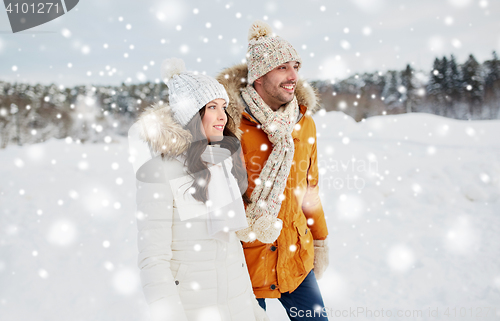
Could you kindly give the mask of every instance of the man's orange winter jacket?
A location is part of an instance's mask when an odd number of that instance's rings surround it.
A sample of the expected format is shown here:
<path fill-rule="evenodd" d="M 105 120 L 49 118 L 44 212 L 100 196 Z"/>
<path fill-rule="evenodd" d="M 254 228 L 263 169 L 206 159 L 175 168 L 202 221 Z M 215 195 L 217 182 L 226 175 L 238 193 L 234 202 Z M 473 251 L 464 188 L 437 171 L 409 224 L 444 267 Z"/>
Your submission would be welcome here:
<path fill-rule="evenodd" d="M 254 292 L 257 298 L 279 298 L 282 293 L 295 291 L 313 267 L 314 257 L 314 249 L 313 240 L 324 240 L 328 234 L 326 223 L 319 195 L 316 132 L 315 124 L 308 110 L 316 109 L 317 101 L 313 89 L 299 81 L 296 91 L 296 95 L 300 108 L 300 118 L 292 133 L 295 149 L 293 162 L 284 193 L 284 198 L 278 217 L 284 222 L 281 234 L 273 244 L 264 244 L 257 240 L 249 243 L 242 242 Z M 247 74 L 246 64 L 224 70 L 217 78 L 225 86 L 230 98 L 228 112 L 242 130 L 241 141 L 249 182 L 247 195 L 251 195 L 257 178 L 273 148 L 265 132 L 261 130 L 259 124 L 244 108 L 239 89 L 247 85 L 243 80 Z"/>

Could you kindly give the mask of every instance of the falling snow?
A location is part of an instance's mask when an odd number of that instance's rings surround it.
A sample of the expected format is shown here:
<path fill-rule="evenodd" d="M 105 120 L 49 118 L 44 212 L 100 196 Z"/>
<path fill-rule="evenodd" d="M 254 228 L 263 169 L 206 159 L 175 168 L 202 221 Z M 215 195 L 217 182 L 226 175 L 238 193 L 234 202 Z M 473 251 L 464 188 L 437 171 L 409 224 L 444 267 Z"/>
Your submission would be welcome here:
<path fill-rule="evenodd" d="M 500 183 L 499 122 L 462 122 L 421 114 L 373 117 L 358 123 L 341 112 L 323 111 L 314 116 L 319 136 L 307 139 L 308 144 L 317 143 L 321 194 L 329 228 L 330 266 L 319 283 L 327 306 L 340 310 L 361 305 L 374 309 L 404 307 L 415 309 L 431 306 L 500 307 L 499 241 Z M 103 77 L 114 83 L 160 82 L 157 68 L 166 53 L 182 57 L 194 68 L 211 75 L 244 57 L 247 43 L 246 34 L 234 30 L 246 30 L 250 21 L 257 18 L 267 21 L 276 33 L 293 42 L 303 58 L 302 77 L 335 81 L 364 71 L 394 69 L 411 62 L 421 69 L 428 70 L 434 57 L 457 52 L 461 60 L 475 49 L 475 41 L 483 40 L 480 59 L 490 59 L 491 50 L 500 50 L 500 37 L 493 32 L 480 33 L 473 26 L 491 22 L 496 4 L 493 0 L 446 0 L 438 12 L 425 13 L 421 23 L 403 14 L 414 8 L 408 3 L 395 6 L 388 0 L 354 0 L 344 5 L 357 9 L 356 20 L 332 3 L 305 3 L 309 8 L 290 6 L 294 12 L 302 10 L 301 20 L 277 2 L 266 2 L 259 14 L 236 2 L 196 3 L 175 0 L 155 2 L 143 7 L 145 11 L 135 16 L 125 8 L 108 14 L 102 6 L 96 14 L 96 21 L 109 21 L 97 32 L 76 19 L 76 11 L 66 16 L 73 21 L 57 20 L 53 31 L 58 43 L 49 41 L 50 34 L 21 35 L 17 38 L 0 35 L 0 52 L 2 79 L 14 83 L 57 82 L 61 91 L 70 84 L 103 83 Z M 0 150 L 0 269 L 0 311 L 10 320 L 148 320 L 149 315 L 141 289 L 136 259 L 136 220 L 144 219 L 144 213 L 135 213 L 134 179 L 127 151 L 126 139 L 109 134 L 108 125 L 96 122 L 101 102 L 90 91 L 70 107 L 75 110 L 75 126 L 87 125 L 96 144 L 84 144 L 76 137 L 20 147 L 12 145 Z M 272 320 L 287 320 L 276 300 L 268 300 L 268 312 Z M 336 108 L 346 112 L 357 104 L 341 97 Z M 17 112 L 16 107 L 1 106 L 0 119 Z M 218 311 L 207 310 L 200 313 L 200 320 L 218 316 Z M 44 94 L 43 103 L 55 103 L 59 97 Z M 38 63 L 20 58 L 32 51 Z M 288 251 L 300 251 L 301 247 L 290 243 Z M 28 136 L 40 135 L 40 130 L 30 129 Z M 204 252 L 199 244 L 193 244 L 193 251 Z M 407 88 L 399 85 L 398 92 L 405 95 Z M 312 229 L 316 221 L 310 217 L 307 222 Z M 201 285 L 191 282 L 190 287 L 196 290 Z M 133 102 L 139 106 L 145 102 L 142 98 Z M 221 14 L 213 16 L 212 5 Z M 259 148 L 265 152 L 270 147 L 264 144 Z M 386 99 L 372 94 L 372 100 Z M 54 120 L 65 116 L 58 113 Z"/>
<path fill-rule="evenodd" d="M 320 190 L 329 228 L 330 266 L 320 283 L 326 305 L 344 308 L 363 302 L 372 307 L 453 304 L 466 299 L 469 304 L 491 304 L 499 300 L 497 292 L 483 292 L 488 288 L 500 288 L 500 275 L 485 268 L 484 262 L 498 266 L 496 254 L 500 249 L 496 240 L 500 227 L 496 214 L 500 209 L 500 172 L 498 148 L 498 122 L 463 122 L 424 114 L 372 117 L 358 124 L 340 112 L 323 112 L 314 115 L 318 133 L 318 165 L 320 169 Z M 128 160 L 126 139 L 112 136 L 113 143 L 76 144 L 74 140 L 51 140 L 46 143 L 19 148 L 11 146 L 1 151 L 2 179 L 0 200 L 5 206 L 0 221 L 3 236 L 0 240 L 0 279 L 11 292 L 5 306 L 7 315 L 18 312 L 26 298 L 49 300 L 39 294 L 49 286 L 67 310 L 49 315 L 51 320 L 67 320 L 72 315 L 85 315 L 90 301 L 111 305 L 118 300 L 126 300 L 127 304 L 115 312 L 124 320 L 141 320 L 147 310 L 139 283 L 139 273 L 136 267 L 135 220 L 141 218 L 141 213 L 135 213 L 134 180 Z M 268 312 L 274 320 L 286 320 L 279 307 L 270 300 Z M 29 281 L 27 287 L 6 281 L 13 274 Z M 27 255 L 14 259 L 5 259 L 20 251 L 27 251 Z M 288 244 L 288 251 L 299 251 L 297 244 Z M 193 244 L 193 251 L 204 251 L 199 244 Z M 467 296 L 457 284 L 469 288 Z M 466 277 L 471 270 L 478 274 L 473 278 Z M 307 223 L 312 228 L 315 221 L 311 218 Z M 443 293 L 447 299 L 440 299 L 437 293 Z M 413 295 L 401 296 L 399 290 Z M 74 270 L 80 276 L 74 279 Z"/>

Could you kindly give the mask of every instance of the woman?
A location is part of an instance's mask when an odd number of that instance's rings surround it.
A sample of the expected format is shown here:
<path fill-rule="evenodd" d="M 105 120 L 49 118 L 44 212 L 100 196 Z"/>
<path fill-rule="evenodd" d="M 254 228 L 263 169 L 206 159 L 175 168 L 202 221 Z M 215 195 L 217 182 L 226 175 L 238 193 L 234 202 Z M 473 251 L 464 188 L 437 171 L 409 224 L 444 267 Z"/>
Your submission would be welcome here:
<path fill-rule="evenodd" d="M 225 109 L 229 101 L 225 88 L 213 78 L 184 71 L 184 62 L 176 58 L 165 61 L 162 65 L 162 76 L 169 89 L 169 104 L 158 104 L 142 113 L 129 132 L 131 159 L 136 174 L 137 188 L 139 265 L 144 293 L 149 304 L 153 320 L 252 320 L 267 320 L 265 313 L 258 305 L 253 292 L 241 244 L 235 236 L 235 231 L 248 227 L 241 195 L 247 188 L 246 172 L 241 161 L 237 128 Z"/>

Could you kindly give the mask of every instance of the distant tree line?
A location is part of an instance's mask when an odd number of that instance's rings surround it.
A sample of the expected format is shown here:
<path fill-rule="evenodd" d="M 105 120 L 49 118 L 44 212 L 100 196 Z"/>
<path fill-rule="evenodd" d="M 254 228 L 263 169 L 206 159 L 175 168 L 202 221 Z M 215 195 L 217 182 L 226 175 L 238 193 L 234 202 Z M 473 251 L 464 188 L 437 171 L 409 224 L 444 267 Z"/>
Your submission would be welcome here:
<path fill-rule="evenodd" d="M 70 137 L 81 142 L 98 141 L 111 134 L 118 135 L 126 135 L 128 129 L 135 120 L 138 112 L 158 101 L 167 99 L 166 85 L 162 83 L 148 83 L 136 85 L 106 86 L 79 86 L 72 88 L 66 88 L 54 85 L 44 86 L 40 85 L 12 84 L 0 81 L 0 148 L 4 148 L 11 143 L 22 145 L 44 141 L 50 138 L 63 138 Z"/>
<path fill-rule="evenodd" d="M 435 59 L 432 70 L 428 73 L 414 70 L 409 64 L 404 71 L 392 71 L 355 75 L 337 83 L 322 80 L 312 82 L 313 87 L 317 88 L 323 108 L 327 110 L 340 110 L 358 120 L 379 114 L 395 114 L 415 112 L 424 112 L 457 119 L 500 119 L 500 62 L 497 55 L 494 51 L 491 59 L 479 64 L 472 54 L 462 65 L 457 63 L 454 56 L 439 58 Z"/>
<path fill-rule="evenodd" d="M 500 63 L 497 54 L 493 51 L 493 58 L 480 64 L 472 55 L 462 64 L 458 64 L 453 56 L 449 57 L 436 58 L 430 73 L 414 70 L 409 64 L 404 71 L 390 71 L 355 75 L 339 82 L 325 81 L 312 81 L 311 85 L 317 90 L 323 108 L 327 110 L 340 110 L 358 120 L 376 115 L 418 112 L 425 112 L 457 119 L 500 119 Z M 54 85 L 47 86 L 0 82 L 0 148 L 4 148 L 9 144 L 27 144 L 41 142 L 51 138 L 70 138 L 82 142 L 102 141 L 107 135 L 125 135 L 140 111 L 156 102 L 168 100 L 167 87 L 162 83 L 149 83 L 135 85 L 107 86 L 78 86 L 71 88 Z"/>

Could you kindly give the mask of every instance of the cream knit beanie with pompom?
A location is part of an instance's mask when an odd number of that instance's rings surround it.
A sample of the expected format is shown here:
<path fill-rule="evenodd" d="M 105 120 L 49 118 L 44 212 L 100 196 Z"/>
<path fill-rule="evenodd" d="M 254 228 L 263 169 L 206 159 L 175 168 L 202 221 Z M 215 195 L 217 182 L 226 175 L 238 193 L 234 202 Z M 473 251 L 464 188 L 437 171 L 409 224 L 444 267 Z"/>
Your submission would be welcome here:
<path fill-rule="evenodd" d="M 254 81 L 280 65 L 290 61 L 295 61 L 302 62 L 300 56 L 290 43 L 278 36 L 273 35 L 271 27 L 267 23 L 260 21 L 255 21 L 249 29 L 248 41 L 249 40 L 247 59 L 248 73 L 247 80 L 249 84 L 253 84 Z"/>
<path fill-rule="evenodd" d="M 168 87 L 169 103 L 174 118 L 178 123 L 184 127 L 199 111 L 204 106 L 209 102 L 218 98 L 224 99 L 229 105 L 229 99 L 226 91 L 223 85 L 213 78 L 208 76 L 191 72 L 185 70 L 185 65 L 183 60 L 176 58 L 166 59 L 162 64 L 161 69 L 162 79 Z"/>

